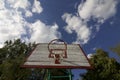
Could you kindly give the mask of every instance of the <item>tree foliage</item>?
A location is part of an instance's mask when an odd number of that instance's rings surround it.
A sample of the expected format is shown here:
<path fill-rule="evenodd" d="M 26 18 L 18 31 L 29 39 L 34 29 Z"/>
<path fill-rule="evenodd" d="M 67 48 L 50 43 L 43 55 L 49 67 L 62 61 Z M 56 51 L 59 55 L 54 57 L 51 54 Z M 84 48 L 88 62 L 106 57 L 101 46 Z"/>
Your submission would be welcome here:
<path fill-rule="evenodd" d="M 82 80 L 120 80 L 120 64 L 118 63 L 117 62 L 114 58 L 109 58 L 108 53 L 102 50 L 103 49 L 99 49 L 96 51 L 96 55 L 95 53 L 90 60 L 91 63 L 93 67 L 94 68 L 90 70 L 86 70 L 88 71 L 84 74 L 79 75 L 84 79 Z"/>
<path fill-rule="evenodd" d="M 0 49 L 0 80 L 26 80 L 31 74 L 31 70 L 29 69 L 22 69 L 20 66 L 23 62 L 27 54 L 35 45 L 36 44 L 30 44 L 32 43 L 25 44 L 25 42 L 23 42 L 19 39 L 13 41 L 9 40 L 11 41 L 6 41 L 4 47 Z"/>
<path fill-rule="evenodd" d="M 120 43 L 114 47 L 111 48 L 112 51 L 116 53 L 120 56 Z"/>

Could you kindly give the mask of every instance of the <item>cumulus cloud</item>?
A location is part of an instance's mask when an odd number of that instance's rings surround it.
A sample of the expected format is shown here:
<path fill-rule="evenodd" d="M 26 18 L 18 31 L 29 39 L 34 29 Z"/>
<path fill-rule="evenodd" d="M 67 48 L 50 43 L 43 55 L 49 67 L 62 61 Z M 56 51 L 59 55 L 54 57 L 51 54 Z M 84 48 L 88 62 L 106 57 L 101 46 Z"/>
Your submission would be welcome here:
<path fill-rule="evenodd" d="M 62 18 L 64 19 L 67 24 L 67 26 L 65 26 L 65 30 L 69 33 L 73 33 L 71 32 L 75 31 L 77 35 L 77 38 L 75 42 L 81 42 L 79 43 L 83 44 L 87 43 L 90 39 L 92 32 L 92 28 L 94 28 L 93 26 L 96 26 L 96 31 L 99 31 L 100 27 L 99 29 L 100 24 L 104 23 L 105 20 L 115 15 L 116 11 L 116 6 L 118 1 L 116 0 L 108 0 L 110 1 L 106 0 L 86 0 L 85 2 L 81 1 L 83 2 L 79 4 L 77 13 L 76 14 L 78 15 L 75 15 L 67 13 L 63 14 Z M 91 26 L 88 26 L 88 23 L 91 19 L 96 21 L 97 22 L 96 24 L 91 27 Z"/>
<path fill-rule="evenodd" d="M 27 22 L 27 21 L 24 17 L 24 16 L 28 17 L 32 17 L 33 15 L 32 11 L 31 11 L 33 8 L 33 12 L 36 13 L 40 13 L 42 11 L 42 7 L 40 6 L 40 2 L 35 0 L 33 6 L 32 5 L 29 1 L 29 0 L 0 0 L 0 47 L 2 47 L 4 42 L 7 40 L 11 40 L 19 38 L 25 41 L 40 42 L 45 42 L 50 40 L 56 38 L 60 37 L 60 33 L 57 31 L 58 27 L 57 24 L 51 25 L 47 25 L 42 22 L 39 20 L 33 23 L 31 23 Z M 33 7 L 30 7 L 31 6 Z"/>
<path fill-rule="evenodd" d="M 30 24 L 30 33 L 32 37 L 30 39 L 31 42 L 35 42 L 33 41 L 40 42 L 48 42 L 53 39 L 55 39 L 59 37 L 60 37 L 60 33 L 57 31 L 58 27 L 58 26 L 59 25 L 55 24 L 51 26 L 46 25 L 39 20 L 38 21 L 34 22 L 36 23 Z"/>
<path fill-rule="evenodd" d="M 5 41 L 11 39 L 20 38 L 20 35 L 25 34 L 24 25 L 24 20 L 21 14 L 17 9 L 18 9 L 18 6 L 16 6 L 15 1 L 11 0 L 11 1 L 8 0 L 8 3 L 6 0 L 6 5 L 4 0 L 1 0 L 0 3 L 0 7 L 1 7 L 0 12 L 0 40 L 1 44 Z M 14 5 L 10 6 L 12 5 L 7 6 L 5 6 L 12 3 Z M 25 9 L 25 5 L 24 3 L 23 7 L 24 5 L 23 9 L 24 7 Z M 1 5 L 2 3 L 4 5 L 1 6 Z M 16 3 L 19 5 L 17 1 Z M 22 8 L 21 6 L 20 7 Z"/>
<path fill-rule="evenodd" d="M 31 13 L 28 9 L 25 14 L 26 17 L 30 17 L 33 16 L 32 11 Z"/>
<path fill-rule="evenodd" d="M 85 3 L 81 3 L 78 7 L 78 12 L 81 18 L 87 20 L 85 19 L 89 19 L 91 16 L 91 14 L 93 10 L 95 2 L 95 0 L 86 0 L 86 2 Z"/>
<path fill-rule="evenodd" d="M 93 57 L 93 54 L 88 54 L 87 57 L 89 59 Z"/>
<path fill-rule="evenodd" d="M 34 3 L 32 8 L 32 12 L 37 13 L 35 12 L 40 13 L 41 13 L 43 9 L 42 8 L 39 1 L 38 0 L 34 0 Z"/>
<path fill-rule="evenodd" d="M 81 18 L 76 16 L 71 16 L 73 15 L 67 13 L 62 16 L 62 17 L 66 22 L 68 24 L 65 28 L 68 33 L 72 33 L 74 30 L 77 34 L 77 38 L 76 42 L 81 42 L 83 44 L 87 43 L 88 39 L 89 41 L 90 33 L 91 33 L 90 30 L 86 25 L 86 23 L 82 22 Z"/>
<path fill-rule="evenodd" d="M 110 1 L 106 0 L 86 0 L 86 2 L 82 4 L 80 4 L 78 8 L 78 12 L 81 18 L 86 20 L 87 18 L 89 20 L 91 18 L 95 18 L 99 20 L 105 20 L 112 16 L 116 13 L 116 8 L 117 0 L 108 0 Z"/>

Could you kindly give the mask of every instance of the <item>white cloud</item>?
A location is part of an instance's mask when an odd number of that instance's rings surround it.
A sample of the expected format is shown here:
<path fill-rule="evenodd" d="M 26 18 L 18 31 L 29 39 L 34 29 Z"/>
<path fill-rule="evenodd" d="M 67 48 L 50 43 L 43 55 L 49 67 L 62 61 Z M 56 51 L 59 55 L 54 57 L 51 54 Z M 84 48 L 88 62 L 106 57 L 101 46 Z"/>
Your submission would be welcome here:
<path fill-rule="evenodd" d="M 6 0 L 9 2 L 10 6 L 11 7 L 16 9 L 20 8 L 25 9 L 28 7 L 29 7 L 30 4 L 28 0 Z"/>
<path fill-rule="evenodd" d="M 82 0 L 82 4 L 81 2 L 78 7 L 78 11 L 77 15 L 73 15 L 68 13 L 63 14 L 62 18 L 64 19 L 67 24 L 67 26 L 65 26 L 65 30 L 69 33 L 73 33 L 71 32 L 75 31 L 77 35 L 77 37 L 76 41 L 73 42 L 81 42 L 79 43 L 84 44 L 88 42 L 91 36 L 93 26 L 91 29 L 90 26 L 89 27 L 87 23 L 91 20 L 91 19 L 96 20 L 97 23 L 94 25 L 97 31 L 95 32 L 99 31 L 100 24 L 104 23 L 105 20 L 115 15 L 116 11 L 117 0 L 108 0 L 110 1 L 106 0 L 86 0 L 84 3 Z"/>
<path fill-rule="evenodd" d="M 40 13 L 41 13 L 43 9 L 41 6 L 39 1 L 38 0 L 34 0 L 34 3 L 32 8 L 32 12 L 37 13 L 35 12 Z"/>
<path fill-rule="evenodd" d="M 87 57 L 89 59 L 93 57 L 93 54 L 88 54 Z"/>
<path fill-rule="evenodd" d="M 5 5 L 4 1 L 0 0 L 0 10 L 3 9 L 4 9 L 4 5 Z"/>
<path fill-rule="evenodd" d="M 112 16 L 116 13 L 116 8 L 117 0 L 108 0 L 110 1 L 106 0 L 86 0 L 85 4 L 84 2 L 82 6 L 80 5 L 79 4 L 78 11 L 78 12 L 81 18 L 87 20 L 85 19 L 90 19 L 92 16 L 92 18 L 96 18 L 99 20 L 97 21 L 104 20 L 105 20 Z"/>
<path fill-rule="evenodd" d="M 116 12 L 116 7 L 117 1 L 115 0 L 111 0 L 107 1 L 109 0 L 104 0 L 103 3 L 98 3 L 98 4 L 95 9 L 93 13 L 93 16 L 95 16 L 95 18 L 103 18 L 105 20 L 112 16 L 114 16 Z"/>
<path fill-rule="evenodd" d="M 58 27 L 57 24 L 55 24 L 51 26 L 46 25 L 39 20 L 38 21 L 34 22 L 36 23 L 30 24 L 30 28 L 31 36 L 30 41 L 32 42 L 36 41 L 37 42 L 49 42 L 49 41 L 57 38 L 60 37 L 60 33 L 57 31 Z"/>
<path fill-rule="evenodd" d="M 11 7 L 7 8 L 4 6 L 6 5 L 2 6 L 3 7 L 0 11 L 0 42 L 5 42 L 3 41 L 16 38 L 20 38 L 20 35 L 25 34 L 24 25 L 24 19 L 21 14 L 20 12 L 15 9 L 8 9 Z M 4 1 L 0 1 L 2 2 L 1 5 L 3 3 L 4 5 Z"/>
<path fill-rule="evenodd" d="M 27 22 L 25 18 L 24 17 L 26 14 L 26 17 L 33 17 L 33 13 L 31 12 L 31 8 L 33 7 L 30 7 L 31 3 L 27 0 L 23 1 L 25 0 L 0 0 L 0 47 L 2 47 L 4 42 L 7 40 L 11 40 L 15 39 L 20 38 L 25 41 L 30 41 L 41 42 L 45 42 L 50 40 L 56 38 L 60 37 L 60 33 L 57 31 L 58 27 L 57 24 L 51 25 L 50 26 L 45 24 L 42 22 L 40 20 L 33 23 L 31 23 Z M 34 9 L 35 9 L 34 13 L 40 13 L 42 10 L 42 6 L 41 8 L 40 3 L 39 1 L 35 1 L 34 6 L 35 6 Z"/>
<path fill-rule="evenodd" d="M 75 43 L 79 43 L 80 42 L 82 44 L 84 44 L 88 42 L 91 32 L 89 27 L 88 29 L 86 22 L 85 24 L 80 17 L 74 15 L 74 16 L 70 14 L 67 13 L 62 16 L 62 17 L 66 22 L 68 24 L 65 28 L 68 33 L 72 33 L 74 30 L 77 34 L 77 38 L 75 42 Z"/>
<path fill-rule="evenodd" d="M 28 9 L 25 14 L 26 17 L 30 17 L 33 16 L 32 11 L 31 13 Z"/>
<path fill-rule="evenodd" d="M 81 18 L 84 19 L 85 19 L 85 20 L 90 18 L 93 10 L 94 9 L 96 0 L 86 0 L 86 2 L 79 5 L 78 8 L 78 12 Z M 82 5 L 82 6 L 81 7 L 81 5 Z"/>

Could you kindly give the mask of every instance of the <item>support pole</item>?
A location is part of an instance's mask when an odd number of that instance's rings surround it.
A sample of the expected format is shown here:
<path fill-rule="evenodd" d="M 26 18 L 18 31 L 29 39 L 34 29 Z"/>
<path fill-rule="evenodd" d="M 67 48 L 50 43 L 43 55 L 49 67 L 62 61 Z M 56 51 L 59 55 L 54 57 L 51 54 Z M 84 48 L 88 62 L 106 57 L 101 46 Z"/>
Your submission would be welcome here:
<path fill-rule="evenodd" d="M 67 71 L 61 70 L 61 71 L 67 74 L 65 75 L 57 76 L 56 74 L 56 76 L 51 74 L 50 70 L 51 71 L 50 69 L 47 69 L 47 80 L 52 80 L 54 78 L 63 80 L 61 79 L 65 78 L 69 78 L 67 79 L 72 80 L 72 74 L 71 69 L 65 70 Z"/>
<path fill-rule="evenodd" d="M 48 76 L 47 80 L 51 80 L 51 74 L 49 69 L 47 69 Z"/>
<path fill-rule="evenodd" d="M 72 73 L 70 68 L 69 71 L 69 80 L 72 80 Z"/>

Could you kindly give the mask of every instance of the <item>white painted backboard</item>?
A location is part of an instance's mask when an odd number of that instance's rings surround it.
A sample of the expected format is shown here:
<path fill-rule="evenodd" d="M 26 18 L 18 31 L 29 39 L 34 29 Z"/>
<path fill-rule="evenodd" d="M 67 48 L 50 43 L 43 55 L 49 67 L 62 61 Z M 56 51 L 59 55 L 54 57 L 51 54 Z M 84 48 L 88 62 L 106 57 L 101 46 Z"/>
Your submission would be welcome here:
<path fill-rule="evenodd" d="M 29 56 L 26 60 L 24 64 L 23 63 L 22 67 L 31 68 L 91 68 L 91 66 L 88 60 L 88 59 L 81 48 L 79 44 L 67 44 L 67 58 L 62 58 L 62 60 L 60 64 L 55 64 L 55 60 L 54 58 L 50 58 L 48 57 L 50 53 L 48 49 L 48 44 L 46 43 L 41 43 L 36 46 L 36 47 Z M 61 44 L 56 44 L 53 46 L 59 47 L 60 45 Z"/>

